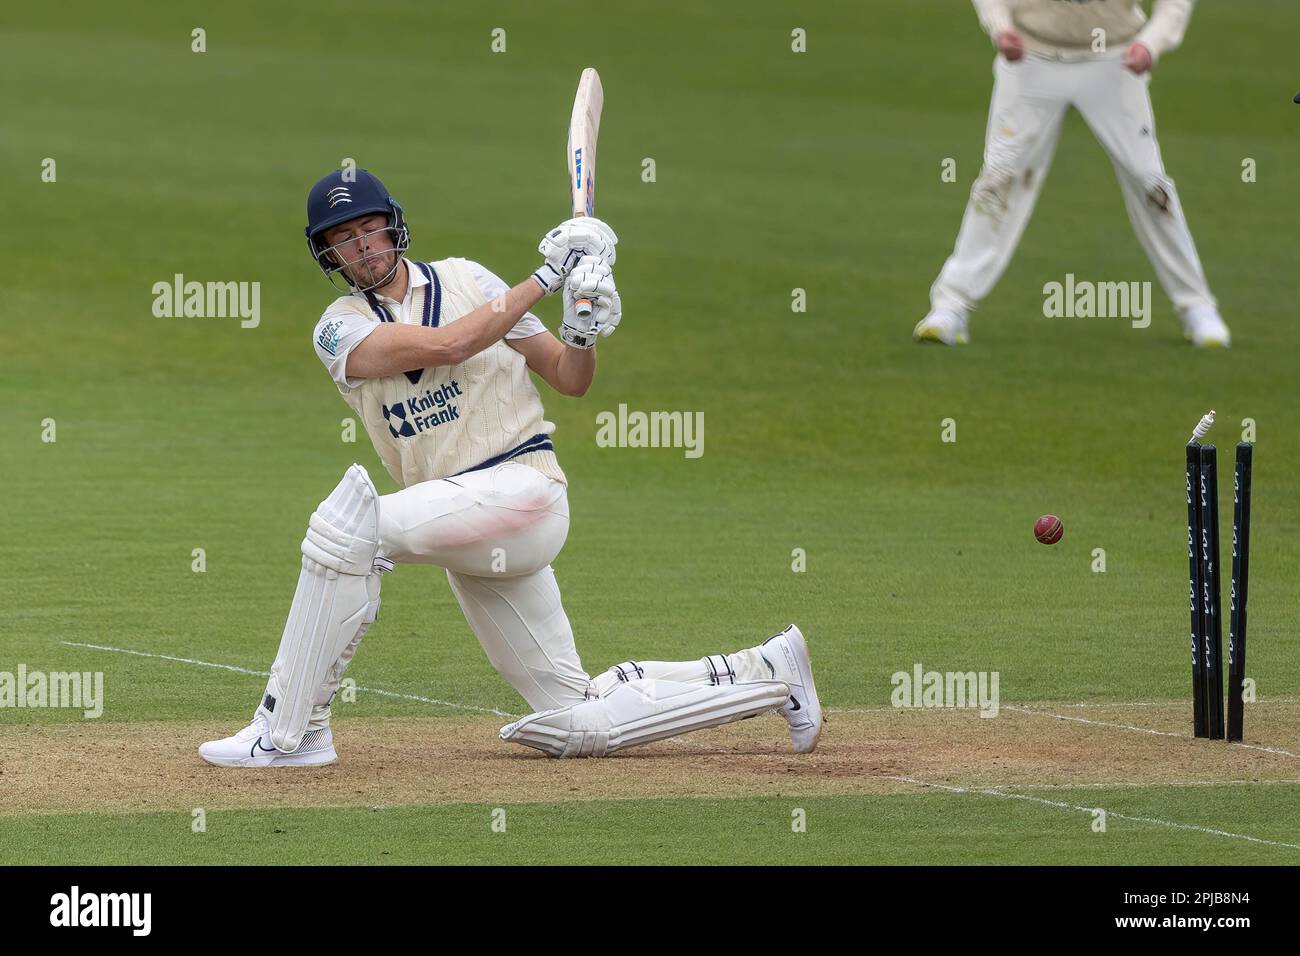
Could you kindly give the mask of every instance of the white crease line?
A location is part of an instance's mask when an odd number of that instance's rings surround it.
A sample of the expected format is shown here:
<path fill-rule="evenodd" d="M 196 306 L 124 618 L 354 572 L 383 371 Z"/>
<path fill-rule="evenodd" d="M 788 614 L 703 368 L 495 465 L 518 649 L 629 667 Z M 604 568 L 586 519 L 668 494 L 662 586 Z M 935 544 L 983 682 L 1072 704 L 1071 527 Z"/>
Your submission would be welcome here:
<path fill-rule="evenodd" d="M 1040 702 L 1042 706 L 1082 708 L 1140 707 L 1185 705 L 1185 700 L 1178 699 L 1162 701 L 1124 702 L 1126 701 L 1065 703 L 1057 702 Z M 1300 701 L 1300 697 L 1288 696 L 1277 696 L 1257 699 L 1251 706 L 1257 706 L 1267 703 L 1293 703 Z"/>
<path fill-rule="evenodd" d="M 62 641 L 62 645 L 93 649 L 226 670 L 232 672 L 264 677 L 269 676 L 269 672 L 252 670 L 238 666 L 86 643 Z M 358 685 L 357 690 L 397 699 L 403 699 L 461 710 L 492 714 L 513 720 L 521 716 L 496 709 L 464 704 Z M 1195 739 L 1192 735 L 1054 714 L 1046 711 L 1015 705 L 1002 705 L 1004 709 L 1062 720 L 1102 726 L 1155 735 Z M 1278 748 L 1240 743 L 1229 743 L 1233 746 L 1300 759 L 1300 754 Z M 893 711 L 892 707 L 827 710 L 831 713 L 868 713 Z M 1134 706 L 1119 703 L 1110 706 Z"/>
<path fill-rule="evenodd" d="M 1002 707 L 1027 707 L 1034 706 L 1038 708 L 1056 707 L 1060 708 L 1097 709 L 1135 707 L 1156 707 L 1185 705 L 1185 701 L 1177 699 L 1158 701 L 1133 701 L 1081 702 L 1071 703 L 1044 701 L 1032 701 L 1023 705 L 1001 704 Z M 911 710 L 917 708 L 897 708 L 890 706 L 879 707 L 823 709 L 829 713 L 880 713 L 895 710 Z M 1284 696 L 1257 699 L 1251 706 L 1256 707 L 1267 704 L 1300 703 L 1300 697 Z"/>
<path fill-rule="evenodd" d="M 1251 842 L 1259 844 L 1300 850 L 1300 844 L 1285 843 L 1217 829 L 1153 818 L 1131 816 L 1097 807 L 1085 807 L 1017 793 L 1009 793 L 994 789 L 972 789 L 931 783 L 913 778 L 900 776 L 892 776 L 887 779 L 955 793 L 1021 800 L 1069 810 L 1092 814 L 1097 810 L 1103 810 L 1107 817 L 1192 831 Z"/>
<path fill-rule="evenodd" d="M 1076 708 L 1098 708 L 1131 706 L 1132 707 L 1144 707 L 1174 705 L 1181 701 L 1171 700 L 1170 701 L 1100 702 L 1076 702 L 1072 703 L 1056 702 L 1053 706 Z"/>
<path fill-rule="evenodd" d="M 1237 742 L 1229 742 L 1230 746 L 1242 747 L 1248 749 L 1256 750 L 1300 759 L 1300 754 L 1289 751 L 1279 748 L 1274 748 L 1262 745 L 1253 745 Z"/>
<path fill-rule="evenodd" d="M 1003 709 L 1060 720 L 1113 728 L 1154 735 L 1182 738 L 1192 740 L 1199 739 L 1188 733 L 1164 731 L 1130 725 L 1066 716 L 1032 708 L 1012 705 L 1003 705 Z M 1278 748 L 1229 741 L 1229 746 L 1270 753 L 1300 759 L 1300 754 Z"/>
<path fill-rule="evenodd" d="M 1061 720 L 1126 730 L 1154 735 L 1186 738 L 1193 739 L 1192 735 L 1180 732 L 1164 731 L 1117 723 L 1100 721 L 1084 718 L 1061 715 L 1038 709 L 1013 705 L 1002 705 L 1002 709 Z"/>
<path fill-rule="evenodd" d="M 219 669 L 261 677 L 269 677 L 269 672 L 259 671 L 231 665 L 190 659 L 169 655 L 152 653 L 85 643 L 62 641 L 65 646 L 79 647 L 126 654 L 130 655 Z M 358 685 L 357 690 L 382 696 L 447 707 L 455 709 L 494 714 L 503 718 L 516 719 L 520 716 L 495 709 L 435 699 L 423 696 Z"/>
<path fill-rule="evenodd" d="M 900 709 L 889 706 L 883 706 L 872 708 L 823 708 L 823 713 L 836 714 L 884 713 Z"/>
<path fill-rule="evenodd" d="M 989 788 L 993 790 L 1088 789 L 1148 788 L 1155 786 L 1186 787 L 1221 786 L 1296 785 L 1300 785 L 1300 779 L 1257 779 L 1253 780 L 1195 780 L 1152 782 L 1130 781 L 1040 784 L 1030 783 L 1013 783 L 999 784 Z"/>
<path fill-rule="evenodd" d="M 1071 707 L 1113 707 L 1136 706 L 1158 706 L 1169 705 L 1179 703 L 1176 701 L 1154 702 L 1124 702 L 1088 704 L 1084 703 L 1074 704 L 1050 704 L 1050 706 Z M 880 706 L 882 707 L 857 708 L 839 708 L 832 710 L 824 707 L 824 712 L 835 713 L 881 713 L 893 711 L 909 711 L 923 708 L 909 707 Z M 925 708 L 923 709 L 932 709 L 961 710 L 962 708 L 944 707 L 946 708 Z M 1001 704 L 1000 707 L 1010 707 L 1010 704 Z"/>

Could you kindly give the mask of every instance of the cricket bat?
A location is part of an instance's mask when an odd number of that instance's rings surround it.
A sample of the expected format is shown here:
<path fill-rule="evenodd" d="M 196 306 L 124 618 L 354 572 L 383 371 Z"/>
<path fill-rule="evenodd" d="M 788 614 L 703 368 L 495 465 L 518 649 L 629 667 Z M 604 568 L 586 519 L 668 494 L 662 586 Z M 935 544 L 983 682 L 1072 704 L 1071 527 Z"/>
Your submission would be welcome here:
<path fill-rule="evenodd" d="M 595 192 L 596 149 L 603 102 L 603 88 L 598 72 L 593 68 L 586 68 L 582 72 L 574 102 L 569 129 L 567 154 L 573 217 L 594 216 Z M 592 313 L 592 303 L 586 299 L 578 299 L 575 305 L 577 314 L 585 317 Z"/>

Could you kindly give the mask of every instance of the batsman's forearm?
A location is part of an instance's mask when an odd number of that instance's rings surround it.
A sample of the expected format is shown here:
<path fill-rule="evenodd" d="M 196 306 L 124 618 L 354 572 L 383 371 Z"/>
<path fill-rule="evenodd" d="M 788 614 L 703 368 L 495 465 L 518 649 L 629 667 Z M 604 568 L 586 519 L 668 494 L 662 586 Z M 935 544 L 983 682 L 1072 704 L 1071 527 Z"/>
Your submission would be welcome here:
<path fill-rule="evenodd" d="M 585 394 L 593 381 L 596 363 L 596 349 L 579 349 L 564 345 L 556 364 L 556 381 L 562 385 L 561 391 L 565 394 L 579 397 Z"/>
<path fill-rule="evenodd" d="M 446 332 L 448 346 L 458 362 L 465 360 L 504 338 L 530 308 L 543 298 L 544 293 L 531 277 L 507 292 L 504 296 L 486 303 L 440 331 Z"/>
<path fill-rule="evenodd" d="M 434 328 L 405 324 L 380 324 L 347 357 L 347 374 L 359 378 L 377 378 L 425 368 L 458 365 L 502 338 L 542 296 L 542 291 L 531 278 L 505 293 L 503 302 L 499 299 L 477 308 L 451 324 Z"/>

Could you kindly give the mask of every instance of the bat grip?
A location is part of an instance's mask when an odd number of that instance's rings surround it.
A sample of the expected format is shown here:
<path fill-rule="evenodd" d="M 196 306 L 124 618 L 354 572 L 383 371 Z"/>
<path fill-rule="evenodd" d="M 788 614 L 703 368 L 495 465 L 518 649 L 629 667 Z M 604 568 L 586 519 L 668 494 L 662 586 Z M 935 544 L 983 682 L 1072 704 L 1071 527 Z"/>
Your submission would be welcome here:
<path fill-rule="evenodd" d="M 585 297 L 575 299 L 575 313 L 580 317 L 587 318 L 593 313 L 593 306 L 591 300 Z M 581 206 L 574 211 L 574 218 L 582 218 L 591 214 L 589 211 L 585 211 Z"/>

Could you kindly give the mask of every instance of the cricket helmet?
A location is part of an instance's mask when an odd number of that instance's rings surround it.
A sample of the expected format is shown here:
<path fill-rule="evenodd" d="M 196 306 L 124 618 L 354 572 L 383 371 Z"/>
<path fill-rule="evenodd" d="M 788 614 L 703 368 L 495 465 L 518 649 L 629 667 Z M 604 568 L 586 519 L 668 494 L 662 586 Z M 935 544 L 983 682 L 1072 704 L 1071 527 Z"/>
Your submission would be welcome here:
<path fill-rule="evenodd" d="M 305 232 L 311 254 L 327 279 L 334 285 L 334 274 L 341 274 L 353 291 L 362 291 L 384 285 L 396 270 L 402 255 L 409 246 L 409 233 L 401 206 L 394 200 L 378 177 L 363 168 L 352 171 L 336 170 L 319 180 L 310 190 L 307 201 L 307 224 Z M 385 277 L 362 289 L 343 271 L 343 261 L 325 244 L 324 233 L 331 228 L 351 220 L 374 214 L 386 215 L 387 226 L 397 253 L 393 266 Z"/>

